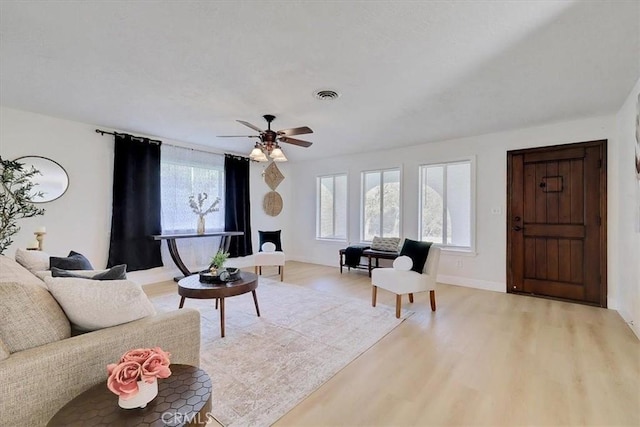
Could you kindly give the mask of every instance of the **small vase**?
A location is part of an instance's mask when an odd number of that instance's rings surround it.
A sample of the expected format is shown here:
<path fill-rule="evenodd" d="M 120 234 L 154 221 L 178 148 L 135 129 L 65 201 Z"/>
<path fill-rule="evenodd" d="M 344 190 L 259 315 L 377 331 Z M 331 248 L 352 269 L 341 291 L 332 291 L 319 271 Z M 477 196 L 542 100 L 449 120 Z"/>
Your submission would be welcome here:
<path fill-rule="evenodd" d="M 203 215 L 199 215 L 198 217 L 197 230 L 197 234 L 204 234 L 205 232 L 205 220 Z"/>
<path fill-rule="evenodd" d="M 154 378 L 153 383 L 147 383 L 144 381 L 139 381 L 137 382 L 139 390 L 137 394 L 127 399 L 119 398 L 118 405 L 122 408 L 126 409 L 145 408 L 147 404 L 157 396 L 158 390 L 157 378 Z"/>

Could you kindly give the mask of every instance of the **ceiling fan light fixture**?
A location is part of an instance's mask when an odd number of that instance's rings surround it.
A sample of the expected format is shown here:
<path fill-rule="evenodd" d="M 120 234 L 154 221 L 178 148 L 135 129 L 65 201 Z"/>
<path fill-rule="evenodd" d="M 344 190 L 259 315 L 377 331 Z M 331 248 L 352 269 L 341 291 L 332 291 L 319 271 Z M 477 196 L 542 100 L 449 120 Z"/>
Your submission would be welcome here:
<path fill-rule="evenodd" d="M 284 155 L 280 147 L 276 146 L 270 153 L 270 157 L 274 159 L 285 156 Z"/>
<path fill-rule="evenodd" d="M 255 160 L 259 162 L 268 162 L 269 160 L 265 153 L 263 152 L 261 152 L 261 156 L 258 157 L 252 160 Z"/>
<path fill-rule="evenodd" d="M 286 157 L 283 152 L 282 155 L 278 157 L 272 157 L 272 158 L 274 162 L 284 162 L 288 161 L 287 157 Z"/>
<path fill-rule="evenodd" d="M 266 157 L 263 152 L 258 145 L 256 145 L 251 152 L 249 157 L 250 157 L 251 160 L 257 160 L 262 157 Z"/>

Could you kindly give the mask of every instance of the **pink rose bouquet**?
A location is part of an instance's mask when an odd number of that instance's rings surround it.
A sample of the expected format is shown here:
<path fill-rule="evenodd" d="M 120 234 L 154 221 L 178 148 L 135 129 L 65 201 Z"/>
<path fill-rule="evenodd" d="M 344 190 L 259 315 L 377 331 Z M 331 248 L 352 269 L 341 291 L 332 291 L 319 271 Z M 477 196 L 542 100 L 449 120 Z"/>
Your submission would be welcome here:
<path fill-rule="evenodd" d="M 169 353 L 164 351 L 158 347 L 152 348 L 143 348 L 131 350 L 124 354 L 120 359 L 118 363 L 107 365 L 108 375 L 107 385 L 108 389 L 123 399 L 127 399 L 136 395 L 139 390 L 138 385 L 138 381 L 144 381 L 147 383 L 152 383 L 158 378 L 166 378 L 171 375 Z"/>

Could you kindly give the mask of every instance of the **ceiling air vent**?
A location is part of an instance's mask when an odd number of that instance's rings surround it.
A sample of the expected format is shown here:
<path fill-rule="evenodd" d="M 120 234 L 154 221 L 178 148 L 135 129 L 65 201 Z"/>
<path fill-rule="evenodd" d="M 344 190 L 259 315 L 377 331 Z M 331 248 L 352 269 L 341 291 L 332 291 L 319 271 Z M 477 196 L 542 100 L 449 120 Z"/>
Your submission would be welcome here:
<path fill-rule="evenodd" d="M 315 98 L 322 100 L 334 100 L 340 97 L 339 93 L 333 90 L 319 90 L 314 93 Z"/>

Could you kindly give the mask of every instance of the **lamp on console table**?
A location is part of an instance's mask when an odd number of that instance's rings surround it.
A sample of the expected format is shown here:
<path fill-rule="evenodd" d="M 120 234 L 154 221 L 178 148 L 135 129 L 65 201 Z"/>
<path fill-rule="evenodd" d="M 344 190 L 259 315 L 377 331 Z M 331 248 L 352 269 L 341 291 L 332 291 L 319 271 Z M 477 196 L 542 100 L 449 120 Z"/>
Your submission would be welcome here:
<path fill-rule="evenodd" d="M 44 235 L 46 235 L 46 228 L 44 226 L 37 228 L 37 229 L 34 233 L 35 237 L 36 235 L 37 247 L 35 248 L 29 248 L 32 249 L 36 249 L 40 251 L 44 250 L 43 249 L 43 245 Z"/>

